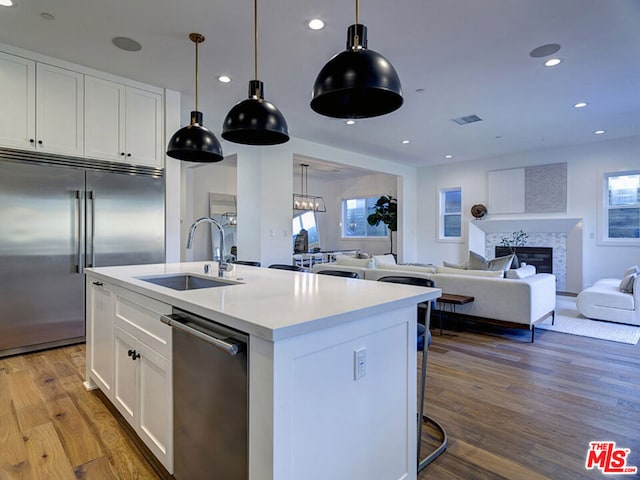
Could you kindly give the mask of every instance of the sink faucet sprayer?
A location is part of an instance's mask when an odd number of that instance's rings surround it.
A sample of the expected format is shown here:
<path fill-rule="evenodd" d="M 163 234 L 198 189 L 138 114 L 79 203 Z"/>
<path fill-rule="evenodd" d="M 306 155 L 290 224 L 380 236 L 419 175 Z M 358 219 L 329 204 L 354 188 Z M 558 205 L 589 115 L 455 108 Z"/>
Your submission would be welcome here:
<path fill-rule="evenodd" d="M 225 271 L 230 271 L 233 267 L 226 262 L 225 255 L 225 236 L 223 228 L 218 221 L 210 217 L 203 217 L 194 221 L 190 228 L 186 248 L 191 250 L 194 236 L 197 226 L 203 223 L 209 223 L 216 226 L 219 232 L 220 238 L 220 250 L 221 252 L 218 264 L 218 276 L 223 277 Z"/>

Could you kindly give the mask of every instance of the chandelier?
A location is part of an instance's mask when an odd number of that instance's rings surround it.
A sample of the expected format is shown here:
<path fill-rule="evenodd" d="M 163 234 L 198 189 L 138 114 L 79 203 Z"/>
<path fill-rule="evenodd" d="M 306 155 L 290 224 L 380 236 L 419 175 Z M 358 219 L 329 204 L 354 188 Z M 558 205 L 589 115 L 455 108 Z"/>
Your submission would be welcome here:
<path fill-rule="evenodd" d="M 308 164 L 301 164 L 301 193 L 293 193 L 293 210 L 302 211 L 307 211 L 326 212 L 325 202 L 321 196 L 308 195 Z"/>

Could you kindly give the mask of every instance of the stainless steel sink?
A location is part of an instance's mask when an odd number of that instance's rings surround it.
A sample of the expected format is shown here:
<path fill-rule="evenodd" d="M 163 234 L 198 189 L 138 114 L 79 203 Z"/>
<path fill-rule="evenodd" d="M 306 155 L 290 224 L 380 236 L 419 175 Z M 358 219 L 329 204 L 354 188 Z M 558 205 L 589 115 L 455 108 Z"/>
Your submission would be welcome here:
<path fill-rule="evenodd" d="M 223 279 L 197 276 L 189 274 L 177 274 L 173 275 L 167 275 L 151 277 L 138 277 L 138 280 L 140 280 L 158 285 L 176 290 L 188 290 L 208 288 L 237 285 L 241 283 L 239 282 Z"/>

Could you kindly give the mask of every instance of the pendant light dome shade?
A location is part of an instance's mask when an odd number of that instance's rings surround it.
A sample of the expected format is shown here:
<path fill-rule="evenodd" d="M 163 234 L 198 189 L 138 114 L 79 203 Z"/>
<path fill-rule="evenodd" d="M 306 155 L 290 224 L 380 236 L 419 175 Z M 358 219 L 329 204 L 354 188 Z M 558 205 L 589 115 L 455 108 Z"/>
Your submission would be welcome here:
<path fill-rule="evenodd" d="M 320 70 L 313 87 L 313 96 L 310 105 L 315 112 L 329 117 L 353 119 L 368 118 L 383 115 L 397 110 L 403 103 L 400 80 L 396 71 L 389 61 L 380 54 L 367 48 L 367 27 L 361 24 L 353 24 L 348 29 L 347 50 L 336 55 Z"/>
<path fill-rule="evenodd" d="M 190 40 L 195 43 L 196 49 L 195 62 L 196 66 L 195 73 L 195 110 L 191 112 L 191 116 L 190 124 L 180 129 L 171 137 L 167 149 L 167 155 L 180 160 L 194 162 L 211 163 L 218 162 L 224 159 L 221 146 L 218 140 L 212 132 L 202 125 L 203 121 L 203 115 L 198 109 L 198 44 L 204 42 L 205 37 L 198 33 L 191 33 L 189 36 Z"/>
<path fill-rule="evenodd" d="M 191 111 L 191 123 L 177 131 L 170 139 L 167 150 L 167 155 L 173 158 L 185 161 L 214 163 L 224 159 L 221 146 L 218 140 L 210 130 L 202 125 L 203 114 L 198 111 Z"/>
<path fill-rule="evenodd" d="M 261 146 L 281 144 L 289 140 L 287 121 L 275 105 L 263 99 L 263 82 L 253 79 L 249 84 L 249 98 L 238 103 L 231 109 L 224 120 L 222 136 L 224 139 L 234 143 Z"/>

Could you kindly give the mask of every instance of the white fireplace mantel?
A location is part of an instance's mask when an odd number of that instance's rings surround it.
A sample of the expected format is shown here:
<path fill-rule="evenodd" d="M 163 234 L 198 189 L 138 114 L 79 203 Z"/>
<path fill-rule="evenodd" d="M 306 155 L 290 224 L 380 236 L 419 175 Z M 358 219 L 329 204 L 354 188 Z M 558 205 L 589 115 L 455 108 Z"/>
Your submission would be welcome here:
<path fill-rule="evenodd" d="M 483 219 L 471 221 L 469 224 L 477 228 L 486 233 L 500 233 L 517 231 L 521 229 L 528 233 L 568 233 L 583 219 L 579 218 L 521 218 L 513 218 Z"/>

